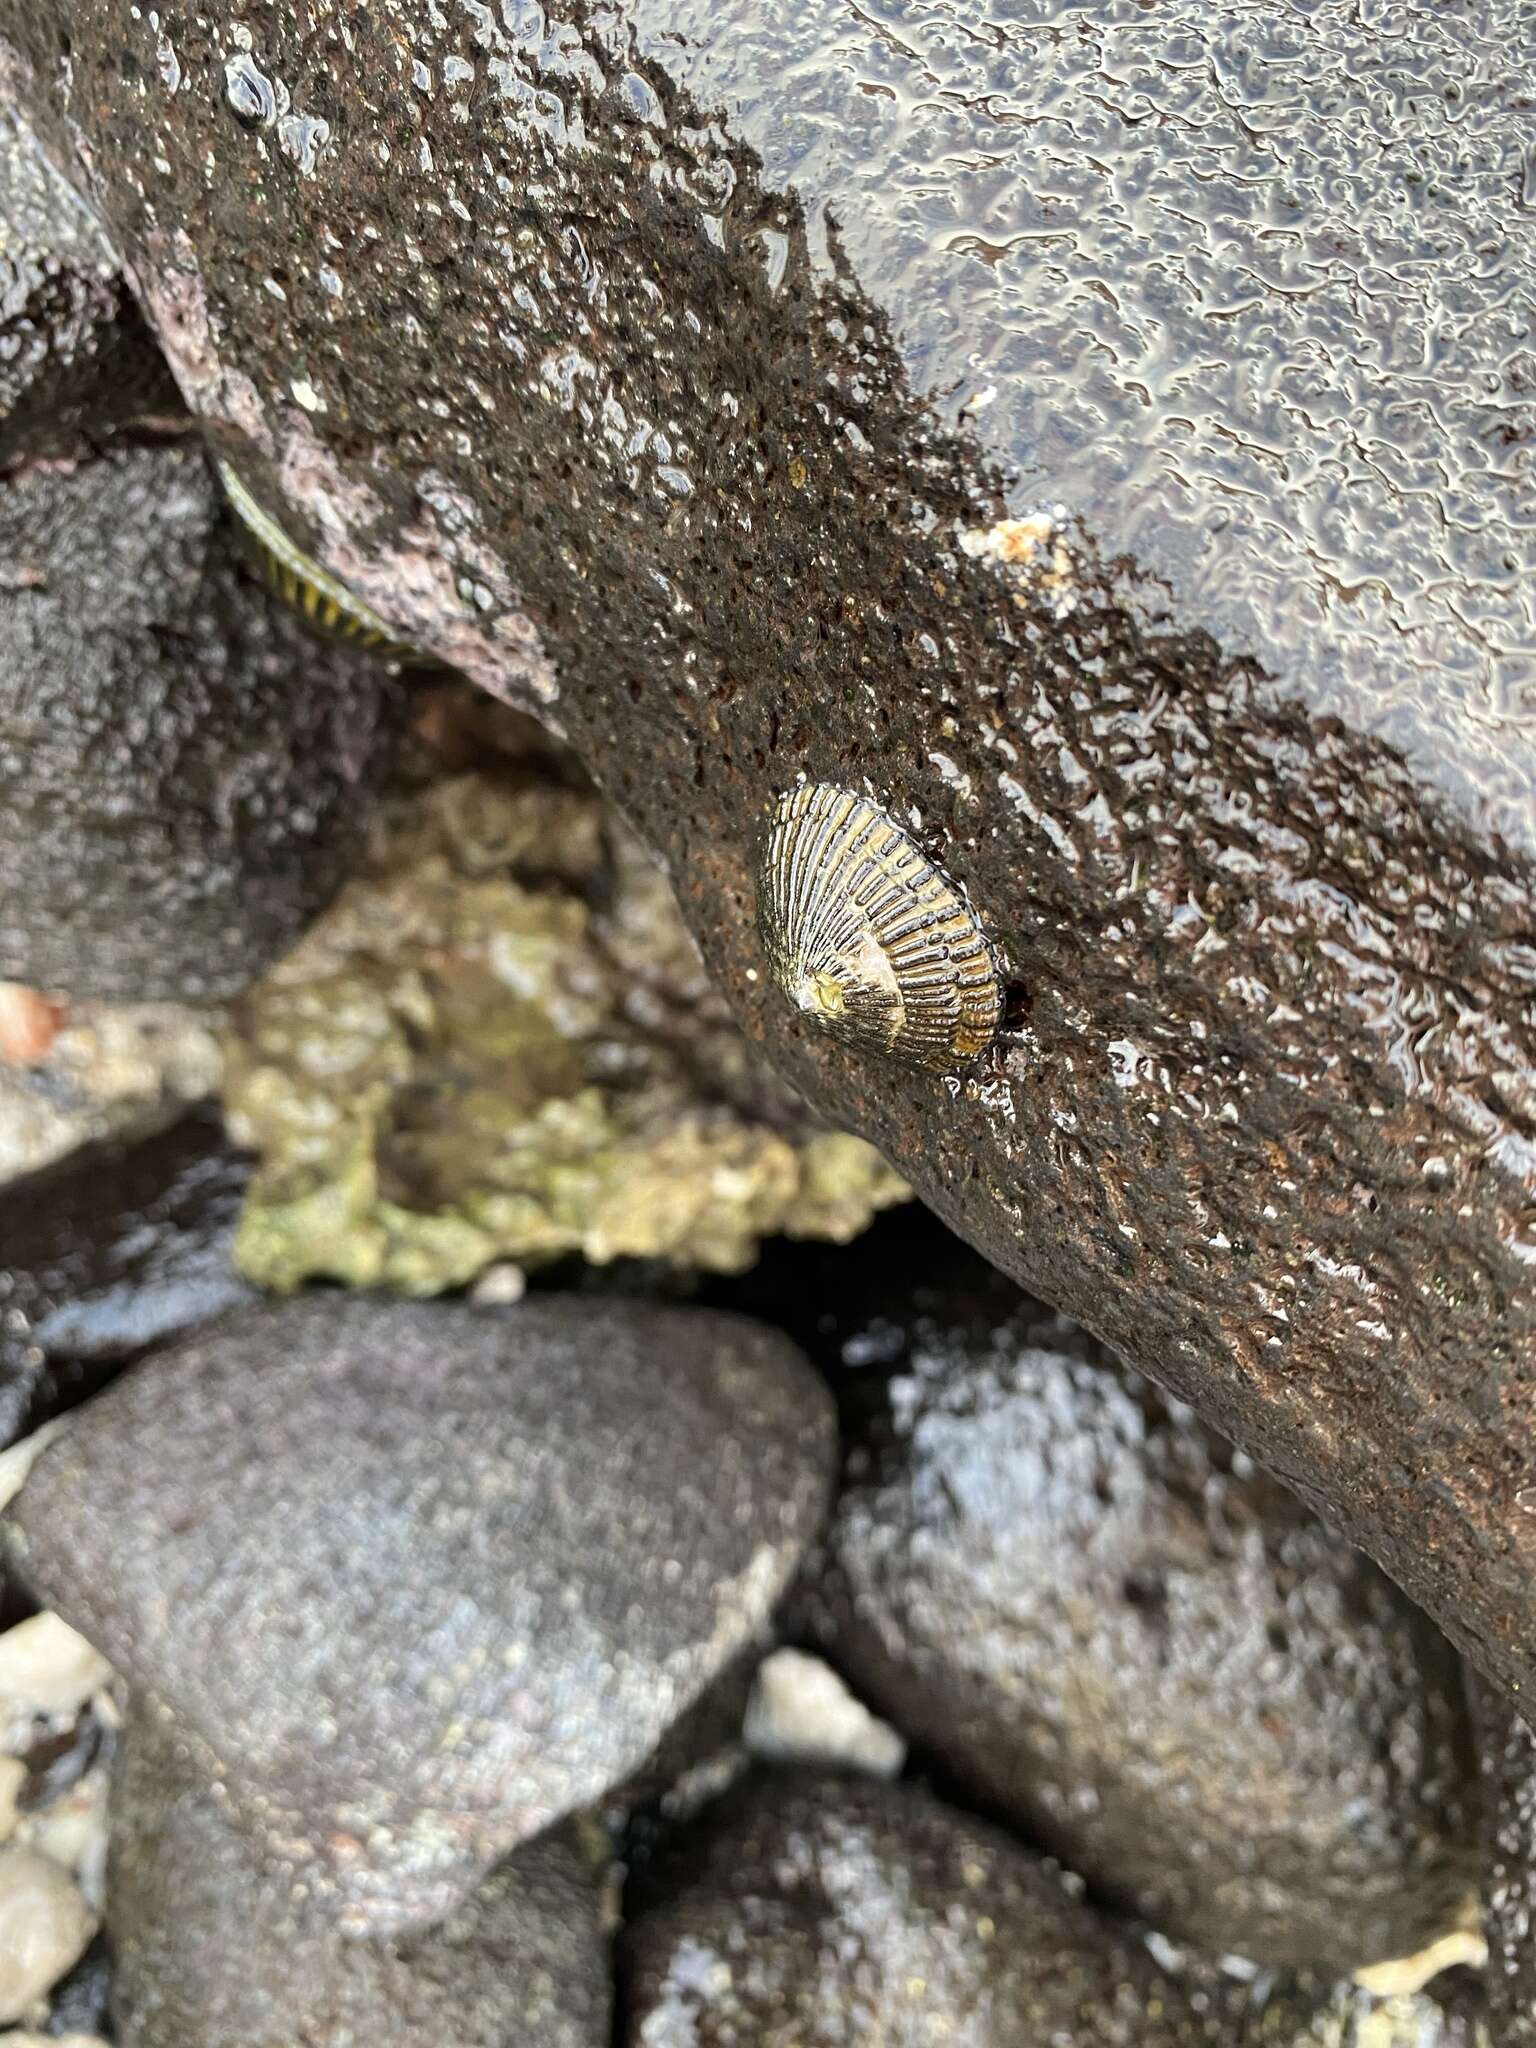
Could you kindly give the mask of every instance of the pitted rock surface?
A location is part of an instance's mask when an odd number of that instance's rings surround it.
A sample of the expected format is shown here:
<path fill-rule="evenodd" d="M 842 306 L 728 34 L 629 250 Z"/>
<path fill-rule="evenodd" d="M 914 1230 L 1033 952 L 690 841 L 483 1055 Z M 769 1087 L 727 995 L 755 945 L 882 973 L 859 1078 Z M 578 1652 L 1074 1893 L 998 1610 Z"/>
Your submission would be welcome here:
<path fill-rule="evenodd" d="M 0 556 L 16 584 L 0 609 L 0 974 L 40 987 L 97 998 L 207 1000 L 232 993 L 272 958 L 332 894 L 356 855 L 370 801 L 391 754 L 396 717 L 393 678 L 368 657 L 322 646 L 241 568 L 212 477 L 197 450 L 128 449 L 73 468 L 35 467 L 0 488 Z"/>
<path fill-rule="evenodd" d="M 1536 1134 L 1531 469 L 1536 421 L 1529 84 L 1536 27 L 1521 0 L 1421 0 L 1068 5 L 993 23 L 954 3 L 777 9 L 639 0 L 570 7 L 253 2 L 234 19 L 71 0 L 64 65 L 25 0 L 0 0 L 0 31 L 32 50 L 188 400 L 267 504 L 409 639 L 557 721 L 668 864 L 711 967 L 749 1027 L 832 1120 L 861 1130 L 990 1259 L 1088 1325 L 1319 1502 L 1475 1654 L 1536 1699 L 1536 1524 L 1515 1503 L 1536 1477 Z M 752 922 L 752 851 L 767 804 L 800 773 L 862 789 L 916 829 L 975 904 L 1016 982 L 1015 1027 L 991 1071 L 922 1080 L 813 1041 L 771 985 Z"/>
<path fill-rule="evenodd" d="M 225 1139 L 218 1114 L 206 1106 L 143 1138 L 99 1140 L 0 1190 L 0 1446 L 33 1424 L 82 1399 L 134 1354 L 250 1299 L 253 1291 L 234 1271 L 230 1248 L 250 1162 Z"/>
<path fill-rule="evenodd" d="M 46 155 L 16 101 L 6 91 L 8 64 L 0 58 L 0 470 L 19 458 L 60 457 L 79 451 L 87 440 L 122 431 L 173 433 L 193 425 L 162 357 L 120 275 L 120 264 L 99 221 Z"/>
<path fill-rule="evenodd" d="M 624 1938 L 631 2048 L 734 2048 L 779 2041 L 800 2048 L 841 2048 L 876 2040 L 886 2048 L 1041 2048 L 1183 2048 L 1234 2040 L 1229 2024 L 1160 1971 L 1132 1938 L 1069 1892 L 1058 1874 L 997 1831 L 956 1812 L 915 1787 L 789 1773 L 752 1779 L 710 1814 Z"/>
<path fill-rule="evenodd" d="M 1483 1781 L 1484 1855 L 1483 1880 L 1484 1924 L 1489 1943 L 1488 1983 L 1497 2048 L 1536 2048 L 1536 1737 L 1510 1701 L 1500 1698 L 1493 1686 L 1475 1682 L 1472 1689 Z"/>
<path fill-rule="evenodd" d="M 353 1941 L 312 1924 L 256 1864 L 207 1789 L 196 1782 L 171 1730 L 151 1715 L 132 1725 L 114 1788 L 114 1840 L 107 1916 L 115 1953 L 113 2008 L 122 2048 L 356 2048 L 510 2048 L 608 2048 L 610 1992 L 607 1943 L 600 1925 L 599 1888 L 581 1823 L 564 1826 L 499 1866 L 444 1925 L 404 1945 Z"/>
<path fill-rule="evenodd" d="M 1183 1409 L 1169 1404 L 1086 1335 L 963 1254 L 962 1270 L 933 1287 L 877 1287 L 874 1315 L 841 1306 L 844 1361 L 881 1360 L 860 1391 L 871 1416 L 854 1434 L 816 1601 L 825 1647 L 863 1695 L 993 1809 L 1016 1818 L 1070 1866 L 1167 1934 L 1213 1952 L 1346 1975 L 1365 1965 L 1411 1956 L 1477 1918 L 1476 1789 L 1458 1662 L 1441 1636 L 1373 1565 Z"/>
<path fill-rule="evenodd" d="M 633 1774 L 672 1723 L 760 1628 L 824 1510 L 834 1446 L 830 1400 L 799 1354 L 778 1335 L 731 1316 L 564 1299 L 524 1302 L 508 1312 L 323 1296 L 244 1312 L 140 1365 L 85 1408 L 40 1456 L 9 1515 L 19 1566 L 31 1586 L 176 1719 L 204 1781 L 226 1786 L 232 1811 L 287 1879 L 350 1931 L 390 1934 L 446 1915 L 497 1858 Z"/>

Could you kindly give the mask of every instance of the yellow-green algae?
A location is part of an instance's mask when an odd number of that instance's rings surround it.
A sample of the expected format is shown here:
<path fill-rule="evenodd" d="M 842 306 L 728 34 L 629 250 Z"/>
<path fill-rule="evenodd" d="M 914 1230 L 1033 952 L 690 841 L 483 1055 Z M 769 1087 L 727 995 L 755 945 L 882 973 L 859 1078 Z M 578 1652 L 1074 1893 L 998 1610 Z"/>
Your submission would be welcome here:
<path fill-rule="evenodd" d="M 226 1107 L 233 1133 L 260 1155 L 235 1245 L 239 1268 L 261 1286 L 286 1291 L 319 1277 L 425 1295 L 463 1284 L 498 1259 L 536 1264 L 573 1251 L 597 1263 L 637 1255 L 720 1272 L 745 1268 L 768 1233 L 848 1240 L 907 1188 L 863 1140 L 816 1128 L 804 1106 L 753 1055 L 711 988 L 664 879 L 597 798 L 524 760 L 496 775 L 458 775 L 391 807 L 366 869 L 296 948 L 234 1007 L 227 1051 Z"/>

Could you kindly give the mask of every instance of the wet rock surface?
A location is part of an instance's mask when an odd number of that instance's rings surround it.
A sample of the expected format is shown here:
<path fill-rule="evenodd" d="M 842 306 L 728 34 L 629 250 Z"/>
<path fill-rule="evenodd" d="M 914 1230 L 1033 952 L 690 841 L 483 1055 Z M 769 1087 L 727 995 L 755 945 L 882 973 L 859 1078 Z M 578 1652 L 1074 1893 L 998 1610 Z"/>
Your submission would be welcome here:
<path fill-rule="evenodd" d="M 116 1959 L 113 2010 L 123 2048 L 342 2048 L 365 2042 L 393 2048 L 507 2048 L 606 2048 L 609 2038 L 610 1976 L 593 1843 L 580 1823 L 564 1826 L 499 1866 L 444 1925 L 404 1944 L 350 1941 L 306 1918 L 261 1868 L 204 1786 L 191 1777 L 172 1730 L 157 1717 L 143 1716 L 128 1731 L 120 1770 L 110 1920 Z"/>
<path fill-rule="evenodd" d="M 1536 2048 L 1536 1737 L 1510 1701 L 1500 1698 L 1492 1686 L 1475 1682 L 1472 1689 L 1483 1783 L 1484 1853 L 1483 1886 L 1484 1922 L 1489 1944 L 1488 1984 L 1497 2048 Z"/>
<path fill-rule="evenodd" d="M 667 1876 L 667 1901 L 644 1909 L 624 1936 L 624 1970 L 632 2048 L 735 2048 L 735 2044 L 793 2041 L 800 2048 L 839 2048 L 862 2040 L 914 2048 L 942 2039 L 964 2048 L 1169 2048 L 1231 2039 L 1218 2015 L 1163 1974 L 1145 1951 L 1066 1889 L 1059 1875 L 998 1833 L 911 1787 L 872 1786 L 855 1779 L 786 1774 L 756 1777 L 712 1813 Z"/>
<path fill-rule="evenodd" d="M 1312 1966 L 1340 1973 L 1415 1953 L 1476 1918 L 1475 1785 L 1458 1662 L 1443 1639 L 1380 1573 L 1285 1490 L 1107 1353 L 1081 1328 L 1030 1300 L 961 1249 L 930 1239 L 930 1284 L 904 1290 L 890 1278 L 918 1262 L 894 1248 L 918 1235 L 902 1228 L 852 1253 L 835 1320 L 853 1436 L 812 1613 L 829 1653 L 864 1696 L 992 1809 L 1011 1815 L 1074 1868 L 1170 1936 L 1274 1966 Z"/>
<path fill-rule="evenodd" d="M 410 640 L 553 715 L 670 869 L 713 971 L 751 1029 L 830 1121 L 862 1131 L 986 1255 L 1095 1330 L 1320 1502 L 1488 1666 L 1536 1686 L 1532 1524 L 1514 1501 L 1535 1480 L 1533 1246 L 1531 537 L 1518 514 L 1532 453 L 1527 9 L 1281 5 L 1059 8 L 976 32 L 955 8 L 724 10 L 651 0 L 579 14 L 378 6 L 134 20 L 109 0 L 73 0 L 68 73 L 20 0 L 5 0 L 0 31 L 32 50 L 52 112 L 67 116 L 184 392 L 266 503 Z M 1023 997 L 994 1072 L 925 1081 L 812 1042 L 770 985 L 751 920 L 751 853 L 766 803 L 799 773 L 864 789 L 918 829 L 977 907 Z"/>
<path fill-rule="evenodd" d="M 205 1782 L 225 1785 L 234 1815 L 315 1908 L 355 1931 L 394 1933 L 447 1914 L 495 1859 L 623 1780 L 762 1623 L 823 1512 L 833 1450 L 830 1403 L 786 1340 L 741 1320 L 627 1304 L 528 1302 L 506 1312 L 321 1297 L 243 1314 L 152 1358 L 100 1396 L 40 1455 L 7 1518 L 21 1567 L 33 1587 L 178 1720 Z"/>
<path fill-rule="evenodd" d="M 369 804 L 391 750 L 395 716 L 392 678 L 365 657 L 323 647 L 239 568 L 209 469 L 195 450 L 129 448 L 76 467 L 29 469 L 0 490 L 0 554 L 20 581 L 0 616 L 0 975 L 87 998 L 211 1000 L 241 987 L 329 899 L 358 848 Z"/>
<path fill-rule="evenodd" d="M 252 1297 L 230 1262 L 234 1227 L 250 1164 L 225 1138 L 217 1112 L 205 1106 L 145 1139 L 99 1141 L 0 1191 L 0 1446 L 95 1390 L 128 1358 Z"/>
<path fill-rule="evenodd" d="M 526 742 L 487 774 L 450 776 L 392 807 L 362 872 L 310 934 L 233 1008 L 224 1099 L 232 1124 L 261 1155 L 236 1247 L 245 1274 L 283 1290 L 315 1275 L 423 1294 L 465 1283 L 498 1258 L 538 1265 L 572 1252 L 594 1262 L 645 1257 L 699 1270 L 744 1267 L 769 1232 L 849 1239 L 906 1188 L 864 1141 L 824 1129 L 747 1046 L 708 980 L 663 876 L 599 798 L 548 745 Z"/>

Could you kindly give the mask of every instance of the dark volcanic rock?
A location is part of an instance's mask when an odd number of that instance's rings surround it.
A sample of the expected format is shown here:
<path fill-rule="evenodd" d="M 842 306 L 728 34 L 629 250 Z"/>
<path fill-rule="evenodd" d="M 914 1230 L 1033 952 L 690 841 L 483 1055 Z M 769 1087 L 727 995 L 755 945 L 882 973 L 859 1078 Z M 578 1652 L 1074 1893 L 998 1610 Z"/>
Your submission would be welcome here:
<path fill-rule="evenodd" d="M 1266 1962 L 1338 1971 L 1413 1955 L 1476 1913 L 1475 1788 L 1458 1662 L 1444 1639 L 1383 1575 L 1277 1484 L 1112 1358 L 1086 1334 L 963 1254 L 963 1272 L 939 1288 L 882 1287 L 882 1314 L 842 1317 L 844 1359 L 883 1361 L 872 1420 L 855 1432 L 846 1481 L 827 1539 L 828 1569 L 815 1605 L 828 1651 L 863 1695 L 991 1805 L 1021 1819 L 1076 1871 L 1122 1898 L 1168 1935 Z"/>
<path fill-rule="evenodd" d="M 1195 2043 L 1230 2044 L 1234 2036 L 1154 1965 L 1146 1951 L 1066 1890 L 1060 1876 L 998 1832 L 953 1811 L 914 1787 L 787 1774 L 753 1779 L 716 1808 L 625 1938 L 630 2041 L 634 2048 L 737 2048 L 780 2041 L 798 2048 L 837 2048 L 877 2041 L 885 2048 L 1045 2048 L 1189 2048 Z"/>
<path fill-rule="evenodd" d="M 207 1782 L 218 1780 L 271 1859 L 352 1931 L 389 1932 L 445 1914 L 496 1858 L 624 1779 L 762 1623 L 823 1512 L 834 1445 L 829 1400 L 796 1351 L 772 1332 L 712 1313 L 550 1299 L 503 1312 L 320 1297 L 243 1314 L 144 1363 L 88 1406 L 40 1457 L 12 1510 L 20 1566 L 39 1594 L 177 1717 Z"/>
<path fill-rule="evenodd" d="M 1490 1948 L 1488 1979 L 1497 2048 L 1536 2048 L 1536 1734 L 1492 1685 L 1475 1682 L 1472 1689 L 1482 1771 L 1485 1841 L 1483 1881 L 1484 1925 Z"/>
<path fill-rule="evenodd" d="M 0 1445 L 91 1392 L 133 1353 L 196 1326 L 253 1295 L 231 1266 L 231 1242 L 250 1163 L 227 1142 L 216 1110 L 202 1107 L 148 1138 L 99 1140 L 0 1190 Z"/>
<path fill-rule="evenodd" d="M 966 7 L 634 0 L 552 16 L 533 4 L 245 6 L 240 19 L 68 0 L 69 64 L 48 51 L 32 0 L 0 0 L 0 30 L 34 46 L 188 399 L 270 504 L 409 640 L 553 717 L 665 859 L 714 972 L 749 1026 L 831 1120 L 859 1128 L 988 1257 L 1085 1322 L 1320 1501 L 1475 1654 L 1536 1697 L 1536 1524 L 1514 1502 L 1536 1476 L 1536 1107 L 1532 468 L 1536 439 L 1529 91 L 1536 30 L 1524 0 L 1388 5 L 1054 0 L 983 23 Z M 1022 992 L 994 1072 L 923 1078 L 815 1040 L 770 983 L 752 921 L 752 853 L 767 802 L 801 773 L 866 789 L 917 829 L 968 893 Z"/>
<path fill-rule="evenodd" d="M 242 569 L 209 469 L 195 450 L 131 449 L 74 467 L 28 469 L 0 488 L 0 560 L 15 585 L 0 605 L 0 975 L 83 997 L 200 1000 L 229 994 L 250 979 L 335 891 L 359 843 L 372 793 L 391 753 L 396 701 L 392 676 L 366 656 L 322 646 Z"/>
<path fill-rule="evenodd" d="M 443 1926 L 403 1946 L 353 1941 L 311 1924 L 259 1867 L 208 1791 L 194 1782 L 169 1730 L 145 1715 L 131 1727 L 114 1792 L 114 1832 L 107 1915 L 116 1964 L 112 2003 L 123 2048 L 442 2048 L 608 2048 L 610 1985 L 597 1875 L 581 1823 L 570 1823 L 501 1865 Z"/>
<path fill-rule="evenodd" d="M 192 424 L 163 358 L 120 277 L 120 265 L 99 221 L 45 155 L 15 101 L 5 97 L 6 63 L 0 57 L 0 470 L 18 457 L 54 457 L 78 451 L 85 442 L 125 428 L 163 432 Z"/>

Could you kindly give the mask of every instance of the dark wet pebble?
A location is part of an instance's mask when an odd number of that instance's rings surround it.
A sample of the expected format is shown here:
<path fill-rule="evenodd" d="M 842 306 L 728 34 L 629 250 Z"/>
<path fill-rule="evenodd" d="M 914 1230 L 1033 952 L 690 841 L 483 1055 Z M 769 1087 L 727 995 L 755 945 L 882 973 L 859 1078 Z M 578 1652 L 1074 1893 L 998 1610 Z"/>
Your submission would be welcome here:
<path fill-rule="evenodd" d="M 601 1922 L 601 1868 L 591 1830 L 570 1822 L 501 1865 L 442 1927 L 408 1943 L 356 1942 L 308 1922 L 261 1868 L 208 1791 L 190 1776 L 173 1734 L 147 1716 L 130 1726 L 114 1794 L 116 1817 L 107 1914 L 117 1964 L 111 2003 L 124 2048 L 457 2048 L 608 2048 L 610 1996 L 608 1946 Z"/>
<path fill-rule="evenodd" d="M 231 1239 L 249 1169 L 247 1159 L 227 1141 L 217 1109 L 204 1105 L 150 1136 L 98 1140 L 0 1190 L 0 1445 L 97 1389 L 124 1360 L 254 1297 L 231 1265 Z"/>
<path fill-rule="evenodd" d="M 1441 1637 L 1376 1569 L 1249 1462 L 1123 1366 L 1079 1326 L 1040 1307 L 966 1255 L 939 1289 L 880 1288 L 881 1309 L 843 1320 L 843 1358 L 865 1363 L 864 1393 L 845 1380 L 855 1436 L 810 1619 L 826 1650 L 865 1698 L 991 1809 L 1030 1830 L 1074 1868 L 1171 1936 L 1268 1964 L 1338 1971 L 1414 1954 L 1467 1917 L 1476 1883 L 1471 1759 L 1457 1661 Z"/>
<path fill-rule="evenodd" d="M 1162 2048 L 1233 2041 L 1225 2012 L 1240 1993 L 1188 1991 L 1162 1971 L 1139 1943 L 1073 1894 L 1059 1874 L 995 1829 L 960 1814 L 914 1786 L 788 1773 L 757 1776 L 716 1808 L 685 1847 L 625 1936 L 625 1973 L 631 2048 L 735 2048 L 779 2042 L 798 2048 L 845 2048 L 872 2041 L 893 2048 Z"/>
<path fill-rule="evenodd" d="M 1536 2048 L 1536 1733 L 1493 1684 L 1474 1679 L 1472 1690 L 1483 1790 L 1484 1846 L 1483 1890 L 1484 1926 L 1490 1950 L 1487 1978 L 1498 2048 Z"/>
<path fill-rule="evenodd" d="M 0 558 L 13 585 L 0 605 L 0 976 L 81 998 L 201 1001 L 227 996 L 257 973 L 334 893 L 358 850 L 375 790 L 392 753 L 399 703 L 391 674 L 366 656 L 321 644 L 246 572 L 205 459 L 193 449 L 131 448 L 77 465 L 25 470 L 0 489 Z"/>
<path fill-rule="evenodd" d="M 393 1932 L 444 1916 L 498 1857 L 629 1777 L 716 1674 L 756 1635 L 823 1514 L 835 1448 L 829 1397 L 786 1339 L 737 1318 L 619 1303 L 529 1301 L 504 1311 L 336 1295 L 243 1312 L 140 1365 L 93 1401 L 41 1455 L 10 1514 L 19 1565 L 40 1595 L 171 1711 L 268 1856 L 352 1931 Z"/>

